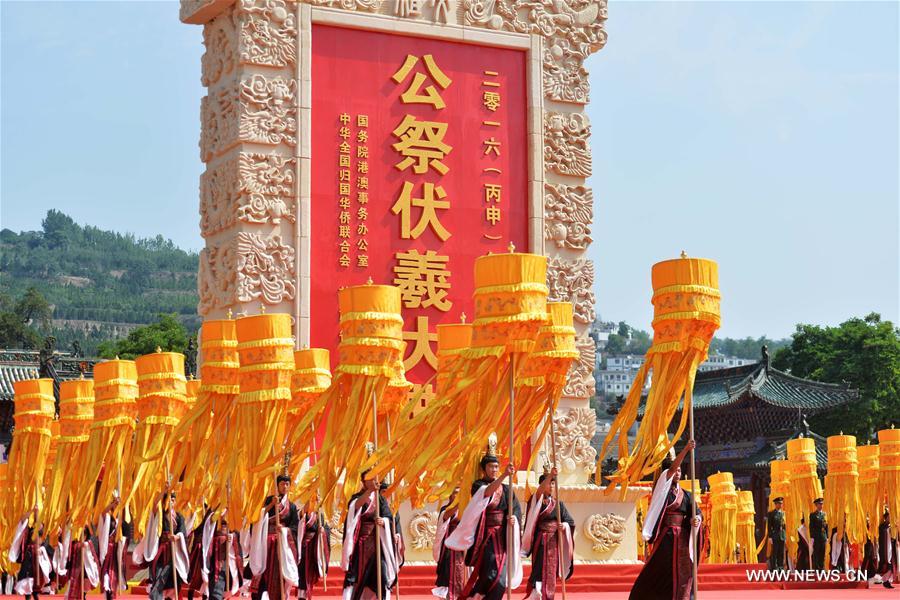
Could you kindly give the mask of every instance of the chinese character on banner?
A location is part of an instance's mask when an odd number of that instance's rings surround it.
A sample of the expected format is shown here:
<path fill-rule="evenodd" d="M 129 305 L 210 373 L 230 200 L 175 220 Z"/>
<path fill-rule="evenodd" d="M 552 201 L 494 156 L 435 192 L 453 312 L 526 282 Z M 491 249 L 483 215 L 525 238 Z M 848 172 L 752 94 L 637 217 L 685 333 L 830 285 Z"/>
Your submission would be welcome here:
<path fill-rule="evenodd" d="M 436 211 L 449 209 L 450 205 L 449 200 L 444 200 L 446 194 L 442 186 L 436 186 L 432 183 L 423 183 L 423 197 L 413 197 L 413 183 L 405 182 L 399 198 L 391 208 L 392 214 L 401 214 L 401 238 L 406 239 L 418 239 L 427 227 L 431 227 L 436 236 L 442 241 L 446 241 L 452 234 L 442 225 Z M 415 227 L 412 227 L 411 208 L 422 208 L 421 213 Z"/>
<path fill-rule="evenodd" d="M 430 53 L 422 57 L 428 77 L 424 73 L 417 71 L 407 89 L 400 96 L 402 102 L 408 104 L 417 103 L 430 104 L 437 109 L 444 109 L 446 104 L 433 84 L 426 86 L 424 95 L 422 91 L 422 86 L 429 77 L 435 83 L 442 89 L 446 89 L 452 82 L 437 65 Z M 408 54 L 403 64 L 391 78 L 399 84 L 406 80 L 413 68 L 417 66 L 420 58 Z"/>
<path fill-rule="evenodd" d="M 448 269 L 449 256 L 439 255 L 434 250 L 427 250 L 424 255 L 414 249 L 408 252 L 397 252 L 395 256 L 397 262 L 394 268 L 395 276 L 393 283 L 401 290 L 401 295 L 405 308 L 425 308 L 434 307 L 439 310 L 446 312 L 452 307 L 452 303 L 447 297 L 450 286 L 449 278 L 451 273 Z"/>
<path fill-rule="evenodd" d="M 433 333 L 429 332 L 429 320 L 427 316 L 418 316 L 416 319 L 416 331 L 403 331 L 403 340 L 407 342 L 407 350 L 410 354 L 404 360 L 404 367 L 408 372 L 415 367 L 424 359 L 431 368 L 437 369 L 437 359 L 431 344 L 437 342 L 437 332 Z"/>
<path fill-rule="evenodd" d="M 400 140 L 393 144 L 393 148 L 399 152 L 404 159 L 396 164 L 396 168 L 402 171 L 414 164 L 413 171 L 417 174 L 425 174 L 430 166 L 441 175 L 445 175 L 450 170 L 442 161 L 453 148 L 443 141 L 449 126 L 445 123 L 426 121 L 419 121 L 415 116 L 407 115 L 392 133 Z"/>

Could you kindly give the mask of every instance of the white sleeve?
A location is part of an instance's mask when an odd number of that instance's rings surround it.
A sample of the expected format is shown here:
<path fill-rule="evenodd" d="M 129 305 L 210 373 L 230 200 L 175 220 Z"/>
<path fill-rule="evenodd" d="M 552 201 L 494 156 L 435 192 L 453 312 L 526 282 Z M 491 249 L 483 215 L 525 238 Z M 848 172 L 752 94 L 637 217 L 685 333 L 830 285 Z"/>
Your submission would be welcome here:
<path fill-rule="evenodd" d="M 27 529 L 28 521 L 28 514 L 17 525 L 8 554 L 10 561 L 15 563 L 19 562 L 19 553 L 22 545 L 24 533 Z"/>
<path fill-rule="evenodd" d="M 349 504 L 347 518 L 344 529 L 344 538 L 342 546 L 341 567 L 346 572 L 349 568 L 350 559 L 354 549 L 354 537 L 359 516 L 359 512 L 356 508 L 356 504 L 359 499 L 355 499 Z"/>
<path fill-rule="evenodd" d="M 176 570 L 183 581 L 187 581 L 188 577 L 189 563 L 189 558 L 185 538 L 183 533 L 178 533 L 175 537 L 175 542 L 173 546 L 173 552 Z"/>
<path fill-rule="evenodd" d="M 668 471 L 663 471 L 660 476 L 654 488 L 645 518 L 642 530 L 642 535 L 645 541 L 649 541 L 653 536 L 658 521 L 666 504 L 666 500 L 671 484 L 673 478 L 668 476 Z"/>
<path fill-rule="evenodd" d="M 280 526 L 277 542 L 280 549 L 279 556 L 282 578 L 294 586 L 297 586 L 299 581 L 298 565 L 295 559 L 289 543 L 290 530 L 288 527 Z"/>
<path fill-rule="evenodd" d="M 435 561 L 439 561 L 441 547 L 449 527 L 449 518 L 445 520 L 442 518 L 445 511 L 441 511 L 438 516 L 436 533 L 433 545 L 433 550 L 432 554 Z"/>
<path fill-rule="evenodd" d="M 447 537 L 445 544 L 448 548 L 458 551 L 465 551 L 469 549 L 474 542 L 477 529 L 484 512 L 490 503 L 490 498 L 485 496 L 485 491 L 488 485 L 484 485 L 473 494 L 461 517 L 459 524 L 451 535 Z"/>

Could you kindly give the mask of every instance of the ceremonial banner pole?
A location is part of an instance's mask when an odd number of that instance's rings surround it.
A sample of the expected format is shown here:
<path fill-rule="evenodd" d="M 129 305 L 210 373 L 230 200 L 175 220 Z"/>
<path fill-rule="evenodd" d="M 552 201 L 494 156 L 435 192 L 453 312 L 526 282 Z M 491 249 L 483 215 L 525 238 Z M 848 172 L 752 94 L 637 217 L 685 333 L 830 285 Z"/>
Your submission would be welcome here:
<path fill-rule="evenodd" d="M 165 466 L 165 475 L 167 483 L 167 487 L 163 507 L 169 517 L 170 531 L 169 550 L 171 558 L 171 562 L 173 583 L 173 587 L 175 594 L 175 600 L 179 600 L 178 578 L 175 557 L 174 538 L 175 534 L 174 527 L 174 518 L 170 507 L 171 499 L 172 478 L 169 469 L 169 457 L 167 452 L 164 460 Z M 146 535 L 150 534 L 149 530 Z"/>
<path fill-rule="evenodd" d="M 374 479 L 375 487 L 375 498 L 374 496 L 376 519 L 375 527 L 376 559 L 377 589 L 377 596 L 378 600 L 382 600 L 382 579 L 380 533 L 380 527 L 379 522 L 381 518 L 380 511 L 380 484 L 376 475 Z M 372 395 L 373 409 L 373 422 L 374 448 L 377 452 L 378 441 L 377 406 L 377 397 L 374 391 Z"/>
<path fill-rule="evenodd" d="M 556 514 L 557 518 L 557 532 L 559 551 L 565 560 L 564 540 L 561 521 L 561 507 L 559 499 L 559 485 L 557 480 L 555 488 Z M 551 457 L 553 464 L 553 468 L 558 470 L 556 450 L 556 435 L 554 417 L 551 407 L 551 411 L 548 415 L 550 420 L 551 434 Z M 567 599 L 566 586 L 566 579 L 568 575 L 568 570 L 566 564 L 559 565 L 558 571 L 562 570 L 561 574 L 562 592 L 563 600 Z M 551 477 L 555 476 L 551 473 Z"/>
<path fill-rule="evenodd" d="M 693 519 L 696 518 L 697 504 L 695 485 L 697 480 L 695 465 L 695 450 L 693 447 L 690 452 L 691 501 L 691 543 L 694 549 L 695 555 L 692 560 L 692 590 L 694 599 L 698 599 L 698 563 L 700 556 L 700 550 L 698 547 L 698 537 L 699 529 L 695 531 L 693 524 Z M 689 406 L 689 440 L 694 440 L 694 412 L 693 401 Z"/>
<path fill-rule="evenodd" d="M 511 526 L 513 518 L 513 487 L 514 481 L 513 474 L 509 473 L 509 495 L 507 499 L 508 506 L 507 537 L 507 583 L 506 588 L 508 600 L 512 599 L 512 587 L 513 571 L 511 554 L 513 551 L 513 542 L 514 538 L 513 531 Z M 514 455 L 514 437 L 515 413 L 514 409 L 515 401 L 515 387 L 516 357 L 515 353 L 510 353 L 509 400 L 510 433 L 509 454 L 509 459 L 512 463 Z"/>
<path fill-rule="evenodd" d="M 279 561 L 278 570 L 280 574 L 280 580 L 281 598 L 284 600 L 287 598 L 285 588 L 285 583 L 283 573 L 281 573 L 281 553 L 280 538 L 281 534 L 280 529 L 280 502 L 278 496 L 278 464 L 276 461 L 275 466 L 275 489 L 273 499 L 275 503 L 274 514 L 275 514 L 276 538 L 276 546 L 277 556 Z M 266 515 L 265 526 L 268 530 L 268 515 Z M 273 443 L 272 450 L 272 455 L 275 456 L 275 446 Z"/>

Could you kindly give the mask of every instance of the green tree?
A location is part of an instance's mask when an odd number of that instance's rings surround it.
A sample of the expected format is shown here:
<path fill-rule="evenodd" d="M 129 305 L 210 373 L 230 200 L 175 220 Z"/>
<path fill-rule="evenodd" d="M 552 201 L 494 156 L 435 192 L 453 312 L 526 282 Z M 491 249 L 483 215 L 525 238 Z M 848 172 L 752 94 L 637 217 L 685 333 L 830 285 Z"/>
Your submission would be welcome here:
<path fill-rule="evenodd" d="M 855 435 L 861 440 L 870 439 L 877 430 L 888 427 L 892 424 L 900 425 L 900 330 L 889 321 L 882 321 L 880 315 L 872 313 L 863 318 L 852 318 L 836 327 L 825 327 L 802 324 L 798 325 L 791 344 L 775 354 L 773 366 L 797 376 L 830 383 L 847 383 L 859 390 L 859 399 L 848 405 L 815 417 L 811 421 L 812 428 L 822 435 L 833 435 L 841 432 Z"/>
<path fill-rule="evenodd" d="M 617 354 L 624 353 L 628 339 L 618 334 L 609 334 L 605 350 L 609 354 Z"/>
<path fill-rule="evenodd" d="M 34 348 L 39 346 L 41 338 L 38 328 L 45 334 L 49 332 L 52 318 L 52 308 L 40 292 L 31 286 L 19 300 L 15 302 L 8 294 L 0 294 L 0 346 L 8 348 Z"/>
<path fill-rule="evenodd" d="M 115 341 L 107 341 L 99 344 L 98 353 L 103 358 L 112 358 L 116 356 L 125 359 L 132 359 L 138 356 L 155 352 L 158 347 L 163 351 L 184 352 L 187 348 L 189 337 L 185 328 L 174 314 L 159 314 L 157 322 L 133 329 L 126 338 Z"/>

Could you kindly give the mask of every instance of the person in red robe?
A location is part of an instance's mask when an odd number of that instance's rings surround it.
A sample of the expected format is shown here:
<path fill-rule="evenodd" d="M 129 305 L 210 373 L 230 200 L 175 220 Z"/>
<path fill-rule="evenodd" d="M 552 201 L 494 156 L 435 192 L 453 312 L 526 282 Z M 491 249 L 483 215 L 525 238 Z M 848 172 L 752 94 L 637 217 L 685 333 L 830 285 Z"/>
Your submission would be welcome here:
<path fill-rule="evenodd" d="M 521 509 L 517 499 L 507 485 L 503 483 L 505 477 L 515 474 L 515 468 L 511 463 L 504 469 L 502 478 L 498 458 L 489 452 L 481 461 L 482 477 L 472 484 L 472 497 L 465 509 L 457 527 L 445 543 L 448 549 L 466 552 L 466 565 L 472 567 L 472 572 L 463 590 L 461 598 L 477 598 L 487 600 L 501 600 L 507 588 L 516 589 L 522 581 L 522 567 L 520 553 L 520 535 Z M 510 520 L 508 514 L 511 502 L 514 517 Z M 513 544 L 509 548 L 510 538 Z"/>
<path fill-rule="evenodd" d="M 303 512 L 299 519 L 299 524 L 297 534 L 299 558 L 298 569 L 298 597 L 309 599 L 313 597 L 313 590 L 318 581 L 327 575 L 328 565 L 330 558 L 330 530 L 322 515 L 315 510 L 314 504 L 310 501 L 304 508 Z"/>
<path fill-rule="evenodd" d="M 58 574 L 58 584 L 60 588 L 68 584 L 64 598 L 68 600 L 85 600 L 87 590 L 95 588 L 99 583 L 99 562 L 96 556 L 89 527 L 85 527 L 81 536 L 69 542 L 64 568 Z"/>
<path fill-rule="evenodd" d="M 13 536 L 13 540 L 8 552 L 10 562 L 20 564 L 14 587 L 15 594 L 36 600 L 41 589 L 50 583 L 52 568 L 51 560 L 44 543 L 42 528 L 36 530 L 29 525 L 29 516 L 27 513 L 20 521 Z M 35 507 L 31 514 L 35 523 L 38 518 L 38 511 Z"/>
<path fill-rule="evenodd" d="M 251 570 L 253 577 L 250 586 L 252 600 L 261 600 L 263 594 L 267 593 L 269 600 L 286 600 L 290 590 L 297 582 L 297 549 L 294 537 L 298 524 L 298 513 L 295 505 L 289 501 L 287 494 L 290 486 L 290 477 L 280 474 L 277 478 L 277 496 L 268 496 L 264 501 L 264 516 L 252 528 Z"/>
<path fill-rule="evenodd" d="M 574 565 L 573 560 L 575 523 L 562 502 L 557 502 L 555 495 L 556 491 L 557 471 L 554 467 L 549 473 L 545 473 L 540 476 L 538 489 L 528 502 L 522 548 L 523 556 L 532 556 L 532 567 L 526 590 L 526 600 L 554 600 L 557 587 L 558 573 L 563 572 L 567 580 L 572 576 Z"/>
<path fill-rule="evenodd" d="M 229 530 L 227 518 L 223 512 L 216 523 L 211 517 L 206 520 L 201 534 L 202 576 L 203 584 L 199 590 L 202 595 L 210 600 L 223 600 L 227 594 L 234 596 L 238 595 L 241 584 L 239 564 L 243 562 L 238 536 L 233 532 Z"/>
<path fill-rule="evenodd" d="M 390 591 L 395 587 L 398 570 L 394 548 L 393 520 L 389 505 L 380 492 L 380 486 L 375 478 L 367 478 L 368 472 L 363 472 L 360 477 L 364 489 L 352 496 L 348 505 L 343 541 L 341 566 L 345 573 L 344 584 L 342 596 L 343 600 L 359 600 L 377 597 L 377 591 L 379 587 L 376 543 L 380 544 L 380 553 L 381 597 L 386 600 L 390 598 Z"/>
<path fill-rule="evenodd" d="M 104 510 L 97 528 L 97 539 L 99 566 L 100 589 L 104 592 L 106 600 L 112 600 L 118 597 L 118 593 L 126 589 L 123 567 L 123 555 L 126 544 L 124 537 L 117 536 L 118 521 L 114 516 L 119 503 L 119 498 L 114 498 Z"/>
<path fill-rule="evenodd" d="M 151 600 L 161 600 L 165 597 L 175 597 L 176 590 L 180 591 L 187 577 L 188 563 L 188 555 L 185 536 L 185 524 L 183 516 L 175 510 L 175 494 L 167 490 L 160 499 L 165 511 L 158 507 L 151 513 L 144 538 L 137 544 L 132 553 L 133 561 L 138 568 L 149 568 L 150 585 L 149 596 Z M 159 537 L 154 533 L 162 528 Z"/>
<path fill-rule="evenodd" d="M 203 554 L 203 534 L 204 528 L 213 513 L 209 508 L 205 506 L 205 511 L 199 525 L 192 531 L 189 544 L 190 549 L 189 556 L 189 567 L 186 587 L 187 591 L 187 600 L 193 600 L 195 593 L 205 597 L 204 591 L 206 582 L 203 577 L 204 559 Z"/>
<path fill-rule="evenodd" d="M 465 564 L 465 553 L 447 548 L 445 541 L 455 530 L 460 523 L 458 507 L 455 502 L 460 488 L 455 488 L 446 504 L 440 508 L 435 539 L 433 545 L 433 557 L 437 564 L 437 575 L 432 595 L 443 600 L 457 600 L 461 598 L 464 585 L 468 577 L 468 570 Z"/>
<path fill-rule="evenodd" d="M 697 557 L 697 552 L 693 545 L 692 532 L 699 532 L 702 520 L 699 509 L 692 515 L 692 500 L 689 492 L 683 490 L 679 484 L 682 463 L 689 452 L 697 445 L 691 439 L 673 461 L 663 461 L 663 470 L 656 482 L 642 532 L 644 539 L 652 543 L 652 552 L 633 585 L 629 598 L 633 600 L 687 600 L 693 597 L 692 584 L 693 580 L 692 563 Z"/>

